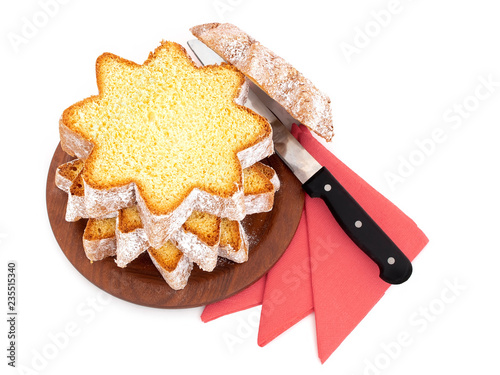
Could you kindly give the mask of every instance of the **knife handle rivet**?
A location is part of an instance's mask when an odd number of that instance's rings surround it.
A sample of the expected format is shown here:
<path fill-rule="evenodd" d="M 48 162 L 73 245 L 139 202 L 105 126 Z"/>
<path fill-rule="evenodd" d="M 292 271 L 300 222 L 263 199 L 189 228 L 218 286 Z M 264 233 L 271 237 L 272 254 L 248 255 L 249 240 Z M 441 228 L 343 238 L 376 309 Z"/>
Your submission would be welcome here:
<path fill-rule="evenodd" d="M 393 257 L 389 257 L 387 260 L 387 261 L 389 265 L 393 265 L 395 262 L 395 258 Z"/>
<path fill-rule="evenodd" d="M 356 228 L 361 228 L 362 226 L 362 222 L 359 220 L 357 220 L 354 224 Z"/>
<path fill-rule="evenodd" d="M 326 184 L 324 187 L 324 190 L 328 192 L 329 191 L 331 191 L 331 187 L 332 188 L 330 184 Z"/>

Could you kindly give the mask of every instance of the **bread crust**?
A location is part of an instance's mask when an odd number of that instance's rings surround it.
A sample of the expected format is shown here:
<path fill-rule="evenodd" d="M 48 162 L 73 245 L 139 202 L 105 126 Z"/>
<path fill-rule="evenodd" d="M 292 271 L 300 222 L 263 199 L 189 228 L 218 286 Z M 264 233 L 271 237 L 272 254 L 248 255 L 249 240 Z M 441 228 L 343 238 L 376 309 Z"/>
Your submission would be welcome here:
<path fill-rule="evenodd" d="M 75 159 L 71 161 L 63 164 L 57 168 L 55 178 L 55 183 L 58 188 L 65 192 L 69 194 L 71 185 L 80 172 L 83 167 L 83 162 L 79 159 Z"/>
<path fill-rule="evenodd" d="M 219 246 L 218 255 L 222 257 L 233 261 L 237 263 L 245 263 L 248 259 L 248 247 L 249 249 L 247 237 L 241 222 L 238 222 L 240 242 L 239 240 L 239 246 L 234 247 L 229 244 L 223 246 Z"/>
<path fill-rule="evenodd" d="M 84 218 L 91 218 L 100 219 L 116 217 L 117 213 L 116 211 L 109 212 L 104 215 L 95 217 L 90 216 L 87 210 L 87 207 L 85 203 L 86 197 L 84 184 L 82 187 L 81 170 L 78 174 L 75 179 L 71 179 L 69 176 L 62 173 L 63 169 L 70 167 L 79 161 L 79 159 L 75 159 L 58 167 L 55 176 L 55 183 L 57 187 L 68 194 L 68 199 L 66 207 L 65 220 L 69 222 L 74 222 Z"/>
<path fill-rule="evenodd" d="M 63 150 L 70 155 L 82 160 L 86 160 L 90 154 L 93 148 L 93 144 L 78 133 L 72 130 L 67 126 L 65 124 L 62 116 L 59 121 L 59 129 L 61 146 Z"/>
<path fill-rule="evenodd" d="M 85 253 L 87 257 L 90 261 L 99 261 L 107 257 L 116 255 L 116 242 L 115 238 L 114 233 L 103 233 L 99 235 L 92 232 L 91 227 L 93 218 L 87 222 L 83 237 L 83 245 Z"/>
<path fill-rule="evenodd" d="M 99 261 L 107 257 L 116 255 L 116 238 L 108 238 L 100 240 L 88 240 L 84 239 L 83 244 L 84 250 L 87 257 L 90 261 Z"/>
<path fill-rule="evenodd" d="M 193 263 L 185 256 L 183 255 L 178 262 L 176 268 L 172 270 L 164 267 L 158 262 L 153 253 L 151 248 L 147 251 L 153 263 L 160 273 L 161 275 L 171 288 L 175 290 L 181 290 L 186 286 L 193 267 Z"/>
<path fill-rule="evenodd" d="M 130 262 L 147 249 L 153 263 L 170 287 L 176 290 L 184 288 L 188 281 L 193 264 L 185 255 L 181 255 L 175 264 L 172 264 L 166 267 L 156 260 L 153 255 L 154 251 L 149 245 L 146 238 L 140 235 L 143 230 L 139 227 L 127 233 L 121 233 L 119 230 L 119 223 L 117 222 L 115 235 L 110 237 L 102 236 L 102 238 L 97 238 L 94 236 L 86 236 L 91 220 L 100 220 L 98 219 L 89 219 L 84 233 L 83 242 L 84 250 L 87 257 L 90 261 L 99 261 L 107 257 L 113 256 L 117 256 L 116 261 L 119 267 L 124 267 Z M 142 250 L 135 249 L 134 256 L 132 252 L 124 253 L 123 246 L 120 250 L 120 241 L 122 246 L 124 245 L 130 250 L 136 244 L 145 248 Z M 117 220 L 121 217 L 119 214 Z M 119 251 L 123 252 L 120 255 Z"/>
<path fill-rule="evenodd" d="M 121 211 L 117 213 L 116 240 L 116 257 L 115 261 L 118 267 L 124 268 L 150 247 L 144 230 L 142 226 L 138 226 L 134 228 L 127 226 L 124 229 L 122 212 Z"/>
<path fill-rule="evenodd" d="M 330 99 L 313 85 L 311 81 L 306 78 L 291 65 L 283 59 L 235 26 L 227 23 L 209 23 L 190 28 L 191 33 L 216 52 L 224 59 L 235 66 L 270 96 L 279 103 L 297 120 L 328 141 L 334 136 Z"/>
<path fill-rule="evenodd" d="M 172 238 L 179 250 L 181 250 L 188 258 L 199 266 L 203 271 L 210 272 L 216 267 L 217 263 L 219 245 L 218 241 L 214 244 L 209 244 L 203 241 L 196 235 L 181 228 L 176 232 Z"/>
<path fill-rule="evenodd" d="M 252 194 L 247 193 L 244 197 L 245 201 L 246 215 L 264 212 L 268 212 L 272 210 L 274 203 L 275 192 L 279 190 L 280 186 L 280 182 L 278 177 L 274 169 L 261 163 L 256 163 L 254 166 L 259 170 L 266 179 L 268 179 L 272 187 L 269 191 L 260 193 Z"/>
<path fill-rule="evenodd" d="M 142 222 L 138 223 L 131 223 L 124 219 L 123 210 L 117 212 L 113 212 L 102 218 L 117 217 L 115 237 L 113 237 L 114 245 L 104 239 L 100 242 L 84 239 L 84 246 L 90 257 L 97 261 L 107 256 L 116 256 L 116 262 L 119 267 L 125 267 L 150 247 Z M 237 248 L 229 246 L 220 246 L 220 229 L 216 240 L 209 243 L 204 241 L 194 234 L 181 228 L 173 234 L 172 238 L 182 252 L 186 255 L 188 259 L 196 263 L 204 271 L 211 272 L 216 266 L 218 256 L 224 257 L 239 263 L 246 261 L 248 257 L 247 253 L 248 245 L 243 227 L 239 224 L 240 236 L 243 240 Z M 271 209 L 274 201 L 274 192 L 279 189 L 279 180 L 276 173 L 272 168 L 257 162 L 254 166 L 263 173 L 273 186 L 273 191 L 256 194 L 248 194 L 244 196 L 245 209 L 247 213 L 265 212 Z M 56 174 L 56 179 L 58 186 L 69 194 L 67 211 L 70 218 L 75 221 L 82 217 L 88 217 L 84 203 L 84 197 L 78 196 L 71 196 L 69 187 L 78 179 L 70 180 L 68 176 L 61 174 L 61 170 L 68 168 L 79 161 L 73 160 L 58 167 Z M 99 255 L 96 255 L 100 246 L 104 247 Z"/>

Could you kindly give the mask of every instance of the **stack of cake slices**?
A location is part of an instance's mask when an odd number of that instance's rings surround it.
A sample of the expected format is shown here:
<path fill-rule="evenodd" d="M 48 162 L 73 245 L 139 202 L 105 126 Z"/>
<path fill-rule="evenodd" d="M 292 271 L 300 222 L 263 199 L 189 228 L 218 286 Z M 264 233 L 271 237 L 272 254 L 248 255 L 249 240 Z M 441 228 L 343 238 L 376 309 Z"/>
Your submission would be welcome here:
<path fill-rule="evenodd" d="M 76 159 L 59 166 L 56 172 L 56 186 L 68 194 L 66 220 L 72 222 L 82 219 L 88 219 L 83 236 L 83 245 L 86 256 L 91 262 L 114 256 L 118 267 L 125 267 L 143 253 L 147 252 L 153 263 L 168 284 L 174 289 L 182 289 L 186 285 L 194 262 L 202 270 L 210 272 L 216 267 L 218 256 L 239 263 L 247 261 L 249 247 L 245 231 L 240 221 L 236 221 L 199 211 L 193 211 L 181 228 L 159 249 L 154 248 L 149 244 L 136 204 L 98 218 L 89 218 L 85 208 L 85 192 L 81 177 L 84 161 Z M 243 170 L 243 185 L 246 215 L 270 211 L 273 207 L 274 195 L 280 185 L 277 175 L 271 167 L 259 162 Z"/>
<path fill-rule="evenodd" d="M 248 259 L 248 243 L 241 222 L 247 215 L 271 210 L 279 181 L 274 169 L 259 162 L 273 153 L 272 130 L 267 120 L 244 106 L 248 87 L 244 75 L 229 64 L 201 67 L 196 66 L 181 46 L 172 42 L 162 42 L 142 66 L 108 53 L 101 55 L 96 64 L 99 95 L 87 98 L 65 110 L 60 121 L 60 137 L 63 150 L 77 158 L 57 168 L 56 185 L 68 194 L 66 221 L 89 218 L 82 240 L 86 255 L 93 262 L 115 255 L 117 267 L 125 267 L 145 251 L 171 288 L 178 290 L 185 287 L 194 263 L 209 273 L 215 268 L 219 256 L 241 263 Z"/>

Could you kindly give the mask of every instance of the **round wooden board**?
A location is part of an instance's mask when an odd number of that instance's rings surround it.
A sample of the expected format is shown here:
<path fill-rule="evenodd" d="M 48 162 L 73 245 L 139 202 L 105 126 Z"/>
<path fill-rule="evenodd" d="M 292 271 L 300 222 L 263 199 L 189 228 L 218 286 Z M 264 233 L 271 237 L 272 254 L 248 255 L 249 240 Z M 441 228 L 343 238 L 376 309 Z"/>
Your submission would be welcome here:
<path fill-rule="evenodd" d="M 130 302 L 145 306 L 161 308 L 183 308 L 201 306 L 227 298 L 252 284 L 265 274 L 280 258 L 288 246 L 296 230 L 303 210 L 304 194 L 300 183 L 276 155 L 269 158 L 266 163 L 273 167 L 279 176 L 281 187 L 275 196 L 274 208 L 272 212 L 250 215 L 242 221 L 250 242 L 249 261 L 239 264 L 220 258 L 217 267 L 211 272 L 204 272 L 195 265 L 187 285 L 183 290 L 175 291 L 168 286 L 152 263 L 148 255 L 144 253 L 125 268 L 117 267 L 113 257 L 92 263 L 85 256 L 82 239 L 87 220 L 80 220 L 76 222 L 65 222 L 67 194 L 55 186 L 55 173 L 58 166 L 72 159 L 59 145 L 54 154 L 49 170 L 46 191 L 46 199 L 48 214 L 52 229 L 59 245 L 68 259 L 81 274 L 98 287 L 114 296 Z"/>

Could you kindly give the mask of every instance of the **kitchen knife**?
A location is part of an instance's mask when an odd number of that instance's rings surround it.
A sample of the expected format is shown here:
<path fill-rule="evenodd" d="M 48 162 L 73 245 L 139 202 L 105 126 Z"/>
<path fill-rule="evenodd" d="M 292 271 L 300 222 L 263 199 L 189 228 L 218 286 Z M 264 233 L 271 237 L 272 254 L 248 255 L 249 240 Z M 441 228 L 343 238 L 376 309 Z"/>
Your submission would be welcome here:
<path fill-rule="evenodd" d="M 279 113 L 280 118 L 289 126 L 293 123 L 298 123 L 276 102 L 255 84 L 251 82 L 246 106 L 266 118 L 272 126 L 275 151 L 300 181 L 304 190 L 312 197 L 319 197 L 324 201 L 336 220 L 344 231 L 358 247 L 378 265 L 381 279 L 392 284 L 400 284 L 408 280 L 412 272 L 412 265 L 407 257 L 324 166 L 320 165 L 291 134 L 287 128 L 272 112 Z M 188 45 L 203 65 L 218 64 L 224 61 L 219 55 L 199 40 L 189 40 Z"/>

